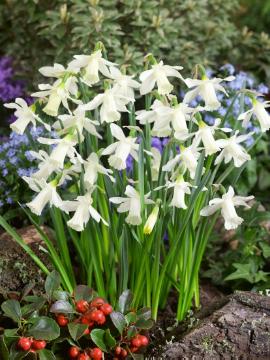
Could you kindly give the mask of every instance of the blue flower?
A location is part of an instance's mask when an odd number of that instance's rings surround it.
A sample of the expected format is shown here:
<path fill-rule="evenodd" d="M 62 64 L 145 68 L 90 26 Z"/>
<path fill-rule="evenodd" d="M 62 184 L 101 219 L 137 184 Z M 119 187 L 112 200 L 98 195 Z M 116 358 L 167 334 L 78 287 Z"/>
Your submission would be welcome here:
<path fill-rule="evenodd" d="M 222 71 L 226 71 L 229 75 L 233 75 L 235 72 L 235 68 L 231 63 L 230 65 L 229 63 L 224 65 L 219 69 Z"/>

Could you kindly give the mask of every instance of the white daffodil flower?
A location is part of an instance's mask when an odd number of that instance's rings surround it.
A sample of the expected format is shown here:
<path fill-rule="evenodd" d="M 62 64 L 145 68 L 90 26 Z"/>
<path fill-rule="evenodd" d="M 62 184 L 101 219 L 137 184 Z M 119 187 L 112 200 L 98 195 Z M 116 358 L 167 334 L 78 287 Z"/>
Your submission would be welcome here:
<path fill-rule="evenodd" d="M 111 169 L 107 169 L 102 165 L 100 164 L 98 155 L 95 153 L 91 153 L 86 161 L 84 161 L 84 167 L 85 171 L 84 176 L 84 182 L 88 188 L 90 188 L 94 186 L 96 182 L 98 177 L 98 173 L 108 176 L 111 180 L 113 182 L 115 182 L 115 179 L 110 175 L 114 173 Z"/>
<path fill-rule="evenodd" d="M 158 64 L 154 64 L 150 70 L 147 70 L 141 73 L 139 78 L 142 83 L 140 89 L 141 95 L 144 95 L 152 91 L 157 83 L 158 93 L 161 95 L 168 95 L 173 89 L 173 85 L 169 82 L 168 77 L 175 77 L 184 80 L 182 76 L 178 70 L 182 70 L 184 68 L 180 66 L 174 66 L 164 65 L 162 60 Z"/>
<path fill-rule="evenodd" d="M 227 139 L 221 139 L 216 141 L 217 145 L 221 148 L 223 149 L 219 155 L 217 157 L 215 161 L 215 165 L 218 164 L 224 160 L 225 164 L 229 162 L 233 159 L 235 167 L 239 167 L 247 161 L 251 159 L 250 155 L 246 152 L 246 151 L 240 144 L 240 143 L 245 141 L 249 138 L 251 137 L 252 133 L 244 135 L 237 136 L 239 132 L 240 131 L 236 131 L 234 135 Z"/>
<path fill-rule="evenodd" d="M 157 181 L 159 177 L 159 172 L 161 161 L 161 154 L 159 150 L 153 147 L 151 149 L 152 156 L 151 161 L 151 171 L 152 179 L 153 181 Z"/>
<path fill-rule="evenodd" d="M 143 233 L 148 235 L 151 234 L 152 231 L 157 221 L 159 212 L 159 205 L 156 205 L 153 209 L 148 218 L 144 226 Z"/>
<path fill-rule="evenodd" d="M 14 103 L 10 103 L 4 104 L 5 107 L 11 109 L 15 109 L 14 115 L 17 117 L 17 120 L 10 125 L 10 128 L 15 132 L 21 135 L 23 134 L 27 126 L 31 123 L 32 123 L 34 127 L 36 127 L 36 123 L 37 121 L 43 124 L 48 131 L 51 129 L 49 125 L 44 123 L 35 112 L 35 106 L 34 104 L 29 106 L 28 105 L 24 99 L 20 98 L 16 98 Z"/>
<path fill-rule="evenodd" d="M 188 104 L 181 103 L 176 105 L 172 107 L 165 105 L 159 100 L 155 100 L 151 107 L 151 111 L 142 110 L 136 112 L 136 118 L 143 126 L 147 123 L 154 123 L 151 133 L 153 136 L 164 137 L 171 135 L 173 129 L 174 131 L 174 137 L 180 140 L 186 140 L 188 136 L 188 130 L 187 123 L 190 119 L 190 115 L 196 112 L 196 109 L 191 108 L 186 105 Z"/>
<path fill-rule="evenodd" d="M 83 231 L 91 216 L 99 224 L 100 220 L 108 227 L 108 224 L 97 211 L 92 205 L 93 201 L 92 196 L 90 192 L 89 192 L 82 196 L 78 196 L 75 201 L 65 201 L 61 208 L 67 212 L 75 212 L 73 216 L 66 224 L 73 229 L 78 232 Z"/>
<path fill-rule="evenodd" d="M 65 108 L 70 112 L 68 101 L 69 100 L 77 104 L 81 104 L 81 101 L 74 98 L 78 95 L 77 79 L 75 76 L 71 76 L 66 79 L 67 80 L 61 79 L 56 80 L 53 85 L 45 84 L 40 84 L 39 87 L 40 91 L 36 92 L 31 95 L 34 97 L 38 97 L 43 98 L 49 96 L 48 101 L 46 105 L 43 109 L 44 112 L 49 115 L 54 117 L 58 115 L 58 111 L 61 104 L 62 103 Z"/>
<path fill-rule="evenodd" d="M 102 139 L 101 135 L 97 132 L 96 128 L 99 124 L 99 122 L 88 118 L 85 115 L 85 111 L 80 104 L 73 112 L 73 114 L 69 114 L 59 115 L 58 118 L 61 121 L 57 121 L 53 124 L 53 128 L 64 133 L 68 132 L 72 129 L 76 128 L 80 137 L 81 142 L 84 139 L 83 132 L 84 129 L 89 133 L 100 139 Z"/>
<path fill-rule="evenodd" d="M 31 151 L 30 152 L 31 156 L 36 159 L 40 160 L 39 164 L 38 165 L 38 170 L 30 176 L 36 179 L 43 179 L 47 180 L 52 173 L 58 169 L 58 168 L 57 164 L 53 161 L 51 159 L 49 154 L 43 150 L 39 150 L 39 152 Z"/>
<path fill-rule="evenodd" d="M 234 76 L 230 76 L 223 79 L 217 78 L 210 79 L 204 75 L 201 80 L 197 79 L 192 79 L 188 78 L 184 80 L 188 88 L 192 88 L 192 90 L 188 91 L 184 97 L 183 102 L 188 103 L 190 102 L 198 96 L 201 96 L 205 104 L 205 109 L 210 111 L 218 109 L 221 105 L 217 98 L 216 91 L 221 91 L 227 95 L 227 93 L 223 86 L 219 84 L 224 81 L 230 81 L 234 80 Z"/>
<path fill-rule="evenodd" d="M 173 171 L 176 166 L 176 165 L 181 163 L 185 167 L 183 168 L 188 169 L 191 178 L 194 179 L 198 162 L 198 157 L 199 159 L 200 154 L 198 150 L 196 142 L 194 142 L 188 147 L 180 146 L 180 154 L 177 154 L 175 157 L 162 167 L 163 172 L 164 171 L 169 172 Z"/>
<path fill-rule="evenodd" d="M 111 76 L 110 77 L 114 80 L 113 89 L 116 94 L 118 94 L 124 98 L 131 99 L 135 99 L 134 89 L 138 89 L 140 87 L 140 83 L 133 79 L 134 76 L 129 76 L 121 73 L 121 72 L 118 68 L 112 67 L 110 69 Z"/>
<path fill-rule="evenodd" d="M 118 170 L 122 170 L 126 168 L 126 161 L 130 153 L 130 155 L 138 162 L 138 156 L 139 144 L 136 143 L 137 138 L 131 137 L 130 136 L 126 137 L 122 130 L 119 126 L 115 124 L 110 125 L 111 132 L 113 137 L 117 139 L 118 141 L 110 145 L 102 151 L 102 155 L 107 155 L 114 154 L 109 157 L 109 165 Z"/>
<path fill-rule="evenodd" d="M 109 199 L 112 203 L 116 204 L 120 204 L 120 206 L 116 210 L 120 213 L 126 212 L 130 212 L 126 218 L 126 222 L 132 225 L 139 225 L 142 223 L 141 212 L 141 204 L 140 195 L 132 186 L 128 185 L 125 191 L 125 195 L 127 195 L 127 197 L 113 197 Z M 145 195 L 145 198 L 144 203 L 147 204 L 153 204 L 154 202 L 147 197 L 150 195 Z"/>
<path fill-rule="evenodd" d="M 100 106 L 100 119 L 101 123 L 111 123 L 120 120 L 121 115 L 120 112 L 128 112 L 126 105 L 129 101 L 133 101 L 133 99 L 128 99 L 124 97 L 117 94 L 114 89 L 107 89 L 103 94 L 99 94 L 92 100 L 88 103 L 82 106 L 85 111 L 94 110 Z"/>
<path fill-rule="evenodd" d="M 38 140 L 40 143 L 48 145 L 52 145 L 57 144 L 57 146 L 55 147 L 50 155 L 50 159 L 58 168 L 63 169 L 64 167 L 64 163 L 66 156 L 72 158 L 76 155 L 79 159 L 81 157 L 80 156 L 77 151 L 76 152 L 75 146 L 78 142 L 77 136 L 72 134 L 67 134 L 64 138 L 60 139 L 51 139 L 39 137 Z"/>
<path fill-rule="evenodd" d="M 58 194 L 56 188 L 58 183 L 54 180 L 48 183 L 47 183 L 45 179 L 38 180 L 36 179 L 34 180 L 38 185 L 38 187 L 31 186 L 31 187 L 34 191 L 38 192 L 38 195 L 30 202 L 26 204 L 34 214 L 39 215 L 41 215 L 42 211 L 49 202 L 50 206 L 54 206 L 62 209 L 63 202 L 59 195 Z"/>
<path fill-rule="evenodd" d="M 259 121 L 262 132 L 267 132 L 270 128 L 270 116 L 268 112 L 267 113 L 266 108 L 270 107 L 270 101 L 268 101 L 262 102 L 256 99 L 252 99 L 253 107 L 249 110 L 246 112 L 241 114 L 238 118 L 238 120 L 242 120 L 243 122 L 243 127 L 247 127 L 249 123 L 252 116 L 254 115 L 257 119 Z"/>
<path fill-rule="evenodd" d="M 212 126 L 207 125 L 205 122 L 201 121 L 197 122 L 199 127 L 195 135 L 195 141 L 198 145 L 202 142 L 205 150 L 205 154 L 206 156 L 211 155 L 221 150 L 217 142 L 214 137 L 214 134 L 216 130 L 217 130 L 220 123 L 220 119 L 216 119 L 215 124 Z M 226 128 L 225 131 L 227 131 L 227 130 Z M 228 129 L 230 131 L 232 130 Z"/>
<path fill-rule="evenodd" d="M 183 176 L 184 175 L 179 175 L 175 181 L 173 182 L 169 182 L 167 186 L 169 188 L 173 188 L 174 192 L 173 193 L 173 197 L 170 206 L 179 208 L 186 209 L 187 207 L 185 203 L 185 194 L 190 194 L 191 192 L 189 188 L 193 186 L 188 182 L 185 182 Z"/>
<path fill-rule="evenodd" d="M 210 200 L 209 205 L 202 209 L 200 213 L 201 216 L 209 216 L 213 214 L 221 208 L 221 214 L 225 221 L 225 229 L 227 230 L 236 229 L 244 220 L 236 214 L 235 206 L 243 206 L 247 208 L 251 207 L 246 203 L 254 198 L 254 196 L 243 197 L 234 195 L 234 189 L 230 186 L 227 193 L 223 194 L 222 198 L 217 198 Z"/>
<path fill-rule="evenodd" d="M 113 67 L 117 65 L 107 60 L 102 57 L 102 50 L 98 50 L 89 55 L 74 55 L 75 60 L 71 61 L 68 66 L 69 69 L 73 71 L 74 70 L 76 71 L 80 69 L 84 69 L 84 73 L 82 78 L 83 82 L 89 86 L 91 86 L 99 81 L 99 72 L 101 72 L 105 77 L 110 78 L 111 74 L 108 67 Z"/>
<path fill-rule="evenodd" d="M 65 69 L 65 68 L 63 65 L 56 63 L 52 66 L 45 66 L 40 68 L 39 71 L 43 76 L 48 77 L 61 78 L 68 75 L 71 75 L 71 72 L 76 72 L 78 71 L 73 71 L 70 69 L 69 68 Z"/>

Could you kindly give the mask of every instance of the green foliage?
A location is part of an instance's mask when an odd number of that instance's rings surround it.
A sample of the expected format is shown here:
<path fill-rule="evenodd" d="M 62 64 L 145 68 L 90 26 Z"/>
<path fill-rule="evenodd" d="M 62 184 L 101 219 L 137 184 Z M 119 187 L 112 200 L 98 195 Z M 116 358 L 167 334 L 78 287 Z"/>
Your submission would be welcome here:
<path fill-rule="evenodd" d="M 97 41 L 102 41 L 111 56 L 120 64 L 130 64 L 133 68 L 142 63 L 144 57 L 150 50 L 156 56 L 161 58 L 166 56 L 167 62 L 182 64 L 188 72 L 197 63 L 212 65 L 224 54 L 230 54 L 233 49 L 238 47 L 243 41 L 241 32 L 233 22 L 233 16 L 239 7 L 239 0 L 224 1 L 220 0 L 189 0 L 177 1 L 151 0 L 147 1 L 135 0 L 54 0 L 50 1 L 42 0 L 6 0 L 0 4 L 0 41 L 5 52 L 13 55 L 30 78 L 36 74 L 32 70 L 55 61 L 63 63 L 75 53 L 88 53 L 94 46 Z M 241 56 L 245 58 L 245 54 L 241 52 Z M 261 46 L 262 57 L 264 52 Z M 252 56 L 258 56 L 258 52 Z"/>
<path fill-rule="evenodd" d="M 34 354 L 35 359 L 46 360 L 67 358 L 70 347 L 75 345 L 81 353 L 89 353 L 91 348 L 98 347 L 104 352 L 104 359 L 112 358 L 116 347 L 124 348 L 133 357 L 130 349 L 131 339 L 137 335 L 144 332 L 144 329 L 150 329 L 153 325 L 150 309 L 144 308 L 136 312 L 129 307 L 133 297 L 127 289 L 121 296 L 119 302 L 119 308 L 123 302 L 126 298 L 124 312 L 113 312 L 107 316 L 105 325 L 98 325 L 89 320 L 89 324 L 85 322 L 90 313 L 98 310 L 90 302 L 96 299 L 96 293 L 91 289 L 84 286 L 77 286 L 72 295 L 65 293 L 59 286 L 59 274 L 54 271 L 48 275 L 46 282 L 45 293 L 39 296 L 30 295 L 30 288 L 24 290 L 22 294 L 18 294 L 18 300 L 10 299 L 3 302 L 1 306 L 2 312 L 0 319 L 0 325 L 4 332 L 0 337 L 0 358 L 4 360 L 11 359 L 34 358 L 29 355 Z M 23 337 L 32 340 L 46 340 L 45 348 L 33 351 L 19 349 L 18 340 Z M 87 312 L 81 313 L 77 311 L 76 302 L 77 297 L 89 303 Z M 59 326 L 57 317 L 63 313 L 68 321 L 67 326 Z M 89 326 L 90 332 L 86 332 Z M 68 300 L 60 300 L 64 298 Z"/>
<path fill-rule="evenodd" d="M 241 226 L 229 238 L 217 228 L 215 234 L 209 243 L 204 268 L 208 268 L 203 272 L 203 276 L 211 279 L 213 283 L 224 287 L 231 291 L 231 289 L 245 289 L 262 290 L 269 289 L 270 285 L 270 245 L 269 228 L 270 212 L 265 211 L 257 204 L 248 212 L 243 211 L 241 215 L 245 220 Z"/>

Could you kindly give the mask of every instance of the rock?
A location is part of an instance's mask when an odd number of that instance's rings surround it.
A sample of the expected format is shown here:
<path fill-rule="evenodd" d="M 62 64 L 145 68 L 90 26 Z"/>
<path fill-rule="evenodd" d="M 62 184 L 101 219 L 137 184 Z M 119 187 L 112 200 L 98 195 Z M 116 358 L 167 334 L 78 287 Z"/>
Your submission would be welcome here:
<path fill-rule="evenodd" d="M 0 236 L 0 292 L 4 297 L 11 292 L 21 291 L 25 285 L 28 285 L 30 281 L 36 284 L 35 289 L 36 292 L 42 291 L 44 287 L 44 275 L 42 272 L 30 257 L 13 239 L 8 233 L 2 233 Z M 46 255 L 40 248 L 42 241 L 40 236 L 34 226 L 28 226 L 17 231 L 24 240 L 49 268 L 52 269 Z M 52 238 L 52 233 L 48 227 L 42 227 L 43 230 L 48 236 Z"/>
<path fill-rule="evenodd" d="M 270 297 L 265 296 L 250 292 L 237 292 L 228 298 L 227 303 L 211 315 L 201 321 L 198 326 L 185 335 L 176 342 L 167 343 L 163 348 L 158 356 L 152 357 L 159 359 L 175 359 L 208 360 L 229 359 L 236 360 L 240 359 L 244 360 L 249 359 L 263 360 L 270 359 Z"/>

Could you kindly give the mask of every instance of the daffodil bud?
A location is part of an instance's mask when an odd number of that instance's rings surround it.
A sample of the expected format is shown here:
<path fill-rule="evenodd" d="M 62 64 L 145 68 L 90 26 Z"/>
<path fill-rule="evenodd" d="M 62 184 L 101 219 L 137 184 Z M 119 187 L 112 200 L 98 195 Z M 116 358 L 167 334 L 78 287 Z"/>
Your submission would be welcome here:
<path fill-rule="evenodd" d="M 143 232 L 148 235 L 151 234 L 152 231 L 157 221 L 159 212 L 159 205 L 156 205 L 153 209 L 148 218 L 144 226 Z"/>

